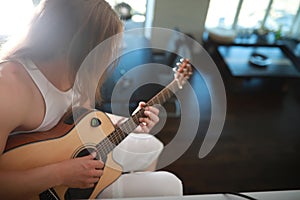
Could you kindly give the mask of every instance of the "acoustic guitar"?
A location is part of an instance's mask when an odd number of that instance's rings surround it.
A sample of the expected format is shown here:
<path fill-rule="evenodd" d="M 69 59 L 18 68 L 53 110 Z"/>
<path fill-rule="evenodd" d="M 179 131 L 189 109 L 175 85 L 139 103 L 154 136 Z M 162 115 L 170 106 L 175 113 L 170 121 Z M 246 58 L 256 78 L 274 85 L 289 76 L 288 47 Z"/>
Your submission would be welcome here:
<path fill-rule="evenodd" d="M 0 170 L 24 170 L 42 166 L 82 156 L 88 155 L 92 152 L 96 152 L 97 155 L 95 159 L 101 159 L 105 164 L 102 176 L 93 188 L 88 189 L 68 188 L 64 186 L 58 186 L 47 190 L 37 195 L 32 199 L 45 199 L 49 200 L 54 199 L 93 199 L 103 190 L 117 179 L 122 173 L 122 168 L 112 159 L 112 150 L 131 132 L 139 125 L 139 118 L 144 116 L 144 109 L 140 109 L 139 111 L 118 127 L 114 126 L 106 114 L 98 110 L 89 110 L 82 108 L 77 108 L 69 117 L 65 117 L 52 129 L 45 132 L 23 133 L 9 136 L 4 152 L 0 157 Z M 188 59 L 182 59 L 175 71 L 174 80 L 146 103 L 150 106 L 157 104 L 162 104 L 168 100 L 175 92 L 182 88 L 183 84 L 185 83 L 192 73 L 192 69 Z"/>

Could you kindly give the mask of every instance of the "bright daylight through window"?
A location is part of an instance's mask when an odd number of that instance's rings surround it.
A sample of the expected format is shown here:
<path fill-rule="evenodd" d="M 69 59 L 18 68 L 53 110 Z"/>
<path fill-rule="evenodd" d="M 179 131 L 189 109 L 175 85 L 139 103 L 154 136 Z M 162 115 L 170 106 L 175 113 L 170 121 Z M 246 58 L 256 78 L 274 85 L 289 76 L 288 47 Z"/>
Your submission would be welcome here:
<path fill-rule="evenodd" d="M 8 35 L 15 34 L 24 29 L 24 26 L 28 20 L 32 12 L 34 6 L 32 0 L 0 0 L 0 35 Z"/>
<path fill-rule="evenodd" d="M 226 1 L 214 0 L 210 0 L 210 4 L 207 17 L 206 24 L 205 23 L 206 28 L 211 28 L 218 27 L 228 29 L 233 29 L 239 32 L 246 31 L 251 32 L 260 29 L 265 31 L 274 32 L 280 32 L 281 36 L 293 37 L 299 39 L 300 31 L 299 32 L 300 24 L 300 12 L 299 8 L 300 0 L 234 0 Z"/>

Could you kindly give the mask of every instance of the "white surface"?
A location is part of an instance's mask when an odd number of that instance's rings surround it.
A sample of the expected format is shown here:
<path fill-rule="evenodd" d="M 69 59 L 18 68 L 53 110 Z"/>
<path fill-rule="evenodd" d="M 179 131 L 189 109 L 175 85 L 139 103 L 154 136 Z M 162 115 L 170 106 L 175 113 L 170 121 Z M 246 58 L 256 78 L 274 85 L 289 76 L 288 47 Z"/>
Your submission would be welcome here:
<path fill-rule="evenodd" d="M 172 196 L 174 197 L 160 197 L 140 198 L 125 198 L 121 200 L 246 200 L 246 198 L 228 194 L 210 194 L 208 195 L 194 195 L 178 197 Z M 300 190 L 292 190 L 290 191 L 281 191 L 263 192 L 259 192 L 241 193 L 259 200 L 299 200 L 300 198 Z"/>
<path fill-rule="evenodd" d="M 242 194 L 248 195 L 252 197 L 261 200 L 259 199 L 268 200 L 299 200 L 300 198 L 300 190 L 294 190 L 290 191 L 282 191 L 264 192 L 248 193 L 244 193 Z"/>

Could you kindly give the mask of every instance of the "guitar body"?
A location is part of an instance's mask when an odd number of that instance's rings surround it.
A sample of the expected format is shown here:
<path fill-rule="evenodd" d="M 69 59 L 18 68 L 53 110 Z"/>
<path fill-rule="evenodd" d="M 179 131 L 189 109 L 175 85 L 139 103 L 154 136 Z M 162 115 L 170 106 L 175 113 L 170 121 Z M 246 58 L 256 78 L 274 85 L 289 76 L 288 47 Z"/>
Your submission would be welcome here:
<path fill-rule="evenodd" d="M 33 133 L 26 133 L 10 136 L 4 154 L 0 158 L 0 170 L 24 170 L 43 166 L 81 156 L 89 152 L 86 150 L 92 150 L 96 149 L 96 145 L 99 143 L 115 130 L 115 128 L 108 117 L 103 112 L 97 111 L 92 111 L 82 117 L 76 125 L 68 125 L 62 121 L 54 128 L 47 132 Z M 94 198 L 105 188 L 117 179 L 121 174 L 122 170 L 120 166 L 114 162 L 110 152 L 107 156 L 103 173 L 99 181 L 88 196 L 84 198 Z M 68 188 L 66 187 L 61 186 L 53 188 L 53 190 L 60 199 L 66 199 Z M 94 120 L 96 119 L 100 122 L 98 126 L 92 125 L 92 120 Z M 39 194 L 35 197 L 39 199 Z"/>
<path fill-rule="evenodd" d="M 41 194 L 36 194 L 35 198 L 46 199 L 94 199 L 104 189 L 116 180 L 122 174 L 122 168 L 112 160 L 112 150 L 136 128 L 140 123 L 138 118 L 145 117 L 143 108 L 118 127 L 114 127 L 109 118 L 103 112 L 97 111 L 81 112 L 87 110 L 81 109 L 74 113 L 77 119 L 75 125 L 72 120 L 67 122 L 62 120 L 58 125 L 49 131 L 34 133 L 23 133 L 9 136 L 4 153 L 0 157 L 0 170 L 23 170 L 35 168 L 70 159 L 87 155 L 92 152 L 97 152 L 97 159 L 101 159 L 105 164 L 102 175 L 95 187 L 87 190 L 69 188 L 61 186 L 49 189 Z M 182 59 L 180 67 L 174 75 L 174 80 L 161 91 L 146 103 L 149 107 L 158 104 L 162 104 L 174 94 L 172 93 L 178 91 L 187 80 L 192 73 L 192 69 L 188 59 Z"/>

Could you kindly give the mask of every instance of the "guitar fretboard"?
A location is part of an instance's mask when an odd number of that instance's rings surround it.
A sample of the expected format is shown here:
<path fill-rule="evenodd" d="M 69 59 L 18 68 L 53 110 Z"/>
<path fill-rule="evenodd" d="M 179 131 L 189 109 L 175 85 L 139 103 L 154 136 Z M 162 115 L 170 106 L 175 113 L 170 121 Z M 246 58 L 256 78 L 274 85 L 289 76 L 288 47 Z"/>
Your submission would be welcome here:
<path fill-rule="evenodd" d="M 101 157 L 104 158 L 110 152 L 120 143 L 127 137 L 129 133 L 133 132 L 137 127 L 140 123 L 138 119 L 144 116 L 144 109 L 142 108 L 135 114 L 123 123 L 123 124 L 116 128 L 114 132 L 112 133 L 106 138 L 100 142 L 97 146 L 98 152 L 99 152 Z M 146 103 L 148 106 L 152 106 L 158 104 L 162 104 L 172 97 L 173 94 L 180 89 L 180 88 L 176 80 L 173 80 L 170 84 L 163 89 Z"/>

